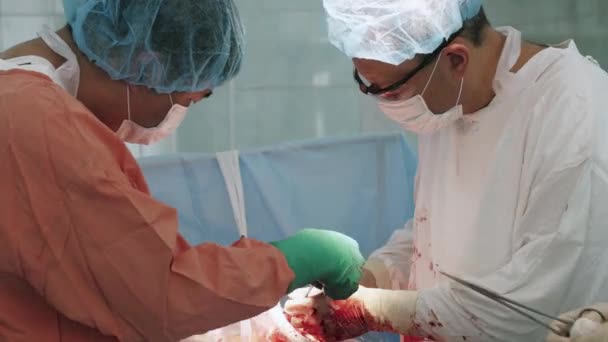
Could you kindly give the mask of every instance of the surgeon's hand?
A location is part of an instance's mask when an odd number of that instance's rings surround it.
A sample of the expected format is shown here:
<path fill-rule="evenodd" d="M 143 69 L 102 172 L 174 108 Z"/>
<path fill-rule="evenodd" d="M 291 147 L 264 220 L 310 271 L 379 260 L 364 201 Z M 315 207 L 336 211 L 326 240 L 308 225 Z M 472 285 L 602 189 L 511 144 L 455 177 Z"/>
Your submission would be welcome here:
<path fill-rule="evenodd" d="M 359 250 L 358 243 L 351 238 L 339 233 L 331 231 L 314 229 L 305 229 L 284 240 L 270 243 L 277 248 L 284 254 L 288 264 L 296 276 L 289 288 L 289 292 L 306 285 L 317 282 L 323 285 L 325 293 L 330 297 L 336 299 L 346 299 L 356 291 L 361 277 L 364 260 Z"/>
<path fill-rule="evenodd" d="M 563 337 L 556 335 L 552 333 L 547 337 L 547 342 L 608 342 L 608 324 L 603 324 L 591 334 L 576 338 L 571 338 Z"/>
<path fill-rule="evenodd" d="M 574 339 L 571 340 L 571 342 L 608 342 L 608 324 L 602 324 L 596 331 L 589 335 Z"/>
<path fill-rule="evenodd" d="M 321 294 L 308 297 L 302 296 L 302 291 L 296 291 L 285 305 L 285 314 L 292 325 L 303 335 L 313 341 L 322 342 L 340 341 L 360 336 L 371 331 L 407 334 L 413 326 L 417 297 L 417 293 L 409 291 L 396 291 L 376 289 L 371 289 L 360 286 L 359 290 L 348 299 L 335 301 Z"/>
<path fill-rule="evenodd" d="M 290 295 L 291 299 L 285 304 L 285 315 L 292 325 L 302 335 L 312 341 L 321 342 L 340 341 L 360 336 L 370 331 L 373 323 L 371 316 L 366 310 L 362 301 L 356 293 L 346 300 L 333 301 L 322 294 L 312 296 L 305 298 L 299 290 Z"/>
<path fill-rule="evenodd" d="M 581 309 L 571 311 L 560 316 L 561 319 L 571 321 L 575 321 L 580 318 L 583 318 L 602 325 L 597 328 L 590 333 L 584 334 L 581 336 L 571 328 L 573 326 L 557 321 L 552 322 L 551 325 L 554 329 L 560 331 L 560 335 L 551 332 L 547 337 L 546 342 L 608 342 L 608 325 L 603 322 L 603 318 L 598 313 L 591 311 L 586 312 L 581 315 L 582 309 Z M 590 307 L 602 313 L 604 317 L 608 317 L 608 304 L 599 304 Z M 562 337 L 564 336 L 568 336 L 571 332 L 573 337 Z"/>

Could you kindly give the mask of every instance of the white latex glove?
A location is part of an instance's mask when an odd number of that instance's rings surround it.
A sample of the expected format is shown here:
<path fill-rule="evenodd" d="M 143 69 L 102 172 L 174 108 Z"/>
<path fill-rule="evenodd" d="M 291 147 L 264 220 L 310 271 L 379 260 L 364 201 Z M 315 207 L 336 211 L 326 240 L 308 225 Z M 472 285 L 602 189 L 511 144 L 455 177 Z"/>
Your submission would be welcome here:
<path fill-rule="evenodd" d="M 608 342 L 608 326 L 605 324 L 602 325 L 602 320 L 601 316 L 594 312 L 590 311 L 580 315 L 582 309 L 578 309 L 561 315 L 560 318 L 577 322 L 572 326 L 568 325 L 558 321 L 552 322 L 551 326 L 561 332 L 561 336 L 569 333 L 571 337 L 563 337 L 551 332 L 545 342 Z M 608 317 L 608 304 L 599 304 L 590 307 L 599 311 Z"/>
<path fill-rule="evenodd" d="M 303 335 L 312 341 L 325 342 L 340 341 L 360 336 L 370 331 L 385 332 L 392 332 L 406 335 L 412 328 L 416 310 L 417 292 L 409 291 L 395 291 L 379 289 L 373 289 L 360 286 L 358 291 L 347 300 L 334 301 L 321 294 L 312 294 L 307 298 L 300 292 L 285 304 L 285 313 L 292 325 Z"/>

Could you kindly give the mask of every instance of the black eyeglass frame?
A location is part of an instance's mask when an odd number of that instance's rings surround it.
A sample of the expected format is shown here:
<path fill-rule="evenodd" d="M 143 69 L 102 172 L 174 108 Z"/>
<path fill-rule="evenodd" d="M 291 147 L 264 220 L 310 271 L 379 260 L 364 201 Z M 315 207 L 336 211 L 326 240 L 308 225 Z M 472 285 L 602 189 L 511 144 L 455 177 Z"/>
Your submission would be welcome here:
<path fill-rule="evenodd" d="M 388 92 L 395 91 L 406 83 L 419 72 L 432 62 L 443 50 L 446 47 L 453 42 L 453 40 L 461 34 L 462 28 L 446 40 L 435 50 L 430 54 L 425 55 L 423 59 L 419 65 L 407 74 L 400 80 L 384 88 L 380 88 L 377 84 L 366 85 L 359 75 L 357 69 L 354 68 L 353 76 L 361 92 L 366 95 L 376 95 L 376 96 L 384 94 Z"/>

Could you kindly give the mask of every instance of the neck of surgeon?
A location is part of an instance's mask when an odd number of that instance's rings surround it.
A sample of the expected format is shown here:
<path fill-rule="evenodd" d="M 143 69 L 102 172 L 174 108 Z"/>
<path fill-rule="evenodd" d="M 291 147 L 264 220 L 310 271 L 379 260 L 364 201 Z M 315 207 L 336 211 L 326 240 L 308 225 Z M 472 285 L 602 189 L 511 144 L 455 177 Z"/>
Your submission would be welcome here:
<path fill-rule="evenodd" d="M 506 36 L 502 33 L 489 26 L 484 29 L 483 36 L 483 44 L 471 54 L 471 64 L 479 67 L 468 68 L 466 73 L 464 74 L 465 82 L 463 89 L 462 101 L 464 113 L 469 114 L 474 113 L 488 106 L 495 97 L 494 80 L 500 59 L 506 40 Z M 521 53 L 517 61 L 510 70 L 512 73 L 516 73 L 539 52 L 543 50 L 544 47 L 522 40 Z"/>

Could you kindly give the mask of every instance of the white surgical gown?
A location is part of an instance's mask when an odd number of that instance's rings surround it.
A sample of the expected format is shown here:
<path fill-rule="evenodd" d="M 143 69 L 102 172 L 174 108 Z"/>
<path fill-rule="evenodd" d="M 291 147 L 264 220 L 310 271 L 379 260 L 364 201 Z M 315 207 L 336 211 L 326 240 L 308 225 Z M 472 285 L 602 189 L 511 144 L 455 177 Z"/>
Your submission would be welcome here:
<path fill-rule="evenodd" d="M 431 335 L 441 341 L 542 341 L 547 334 L 546 330 L 496 303 L 449 282 L 438 270 L 458 275 L 496 291 L 510 298 L 552 314 L 608 299 L 608 76 L 591 60 L 582 56 L 572 41 L 543 50 L 515 74 L 509 71 L 520 55 L 521 34 L 512 28 L 504 28 L 507 38 L 494 83 L 496 96 L 489 106 L 436 133 L 419 138 L 419 167 L 417 176 L 415 217 L 404 230 L 397 231 L 385 247 L 375 252 L 370 259 L 387 267 L 394 288 L 419 290 L 416 324 L 420 334 Z"/>

